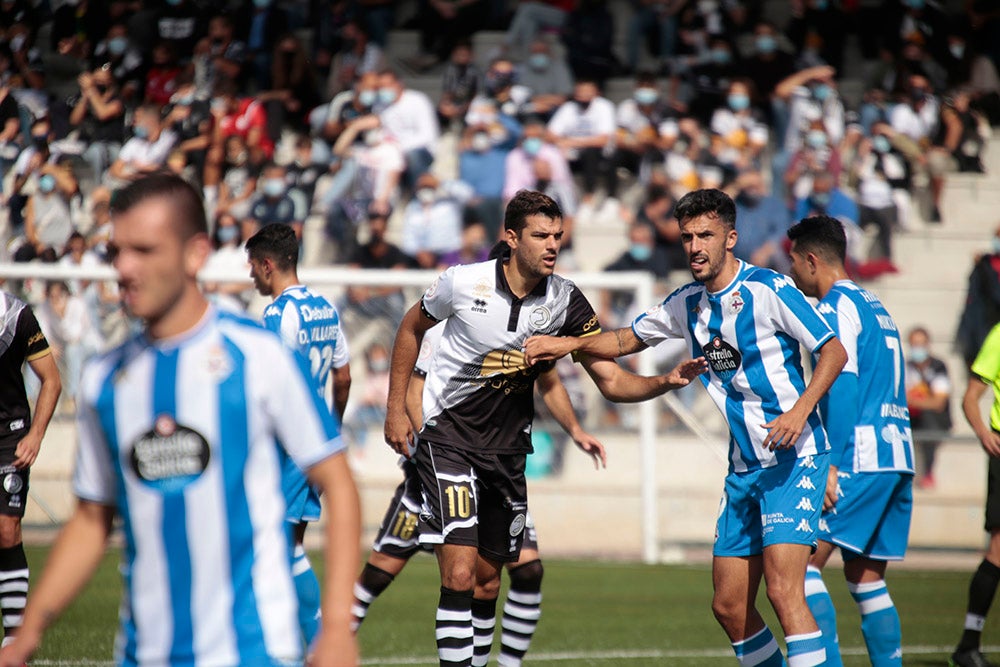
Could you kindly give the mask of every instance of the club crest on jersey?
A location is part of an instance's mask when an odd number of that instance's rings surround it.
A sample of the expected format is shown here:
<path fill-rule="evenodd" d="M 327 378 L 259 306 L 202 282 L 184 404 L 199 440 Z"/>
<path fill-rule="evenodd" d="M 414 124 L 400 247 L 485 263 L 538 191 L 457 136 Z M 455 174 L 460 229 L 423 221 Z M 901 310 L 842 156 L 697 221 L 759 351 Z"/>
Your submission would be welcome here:
<path fill-rule="evenodd" d="M 741 312 L 745 304 L 745 302 L 739 290 L 735 290 L 729 297 L 729 309 L 733 314 L 737 314 Z"/>
<path fill-rule="evenodd" d="M 541 329 L 547 326 L 551 321 L 552 317 L 549 309 L 543 306 L 538 306 L 532 310 L 529 316 L 529 324 L 536 329 Z"/>
<path fill-rule="evenodd" d="M 494 282 L 487 278 L 481 278 L 473 288 L 472 293 L 476 297 L 487 299 L 494 294 Z"/>
<path fill-rule="evenodd" d="M 228 354 L 220 347 L 213 347 L 209 353 L 206 362 L 208 371 L 211 377 L 218 380 L 228 377 L 232 370 L 232 365 Z"/>
<path fill-rule="evenodd" d="M 23 482 L 20 476 L 15 473 L 10 473 L 5 475 L 3 481 L 3 487 L 6 492 L 11 495 L 18 494 L 23 488 Z"/>
<path fill-rule="evenodd" d="M 210 457 L 210 450 L 207 440 L 197 431 L 179 424 L 169 415 L 160 415 L 155 421 L 153 428 L 139 437 L 132 446 L 130 460 L 133 471 L 140 480 L 165 494 L 179 492 L 201 475 L 207 468 Z"/>
<path fill-rule="evenodd" d="M 735 375 L 741 364 L 742 358 L 739 351 L 718 336 L 714 336 L 710 342 L 702 347 L 703 353 L 714 373 L 721 379 L 725 381 L 730 379 Z"/>

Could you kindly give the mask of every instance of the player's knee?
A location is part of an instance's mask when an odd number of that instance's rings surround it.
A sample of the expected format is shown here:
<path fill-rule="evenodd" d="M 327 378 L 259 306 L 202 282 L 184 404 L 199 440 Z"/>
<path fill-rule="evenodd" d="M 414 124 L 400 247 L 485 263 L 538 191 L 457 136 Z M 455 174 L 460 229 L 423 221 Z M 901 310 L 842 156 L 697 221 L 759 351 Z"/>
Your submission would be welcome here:
<path fill-rule="evenodd" d="M 540 591 L 544 570 L 541 560 L 536 559 L 527 563 L 520 565 L 509 570 L 510 584 L 511 588 L 515 590 L 526 591 Z"/>
<path fill-rule="evenodd" d="M 780 616 L 784 610 L 790 609 L 796 606 L 805 604 L 804 581 L 792 577 L 775 577 L 767 581 L 767 596 L 772 606 Z"/>
<path fill-rule="evenodd" d="M 469 591 L 474 590 L 476 583 L 475 567 L 470 567 L 463 563 L 455 564 L 442 573 L 442 585 L 450 589 L 457 591 Z"/>
<path fill-rule="evenodd" d="M 495 599 L 499 596 L 500 586 L 500 576 L 491 577 L 484 581 L 477 580 L 474 593 L 474 597 L 478 599 L 489 600 Z"/>
<path fill-rule="evenodd" d="M 22 542 L 21 525 L 20 518 L 11 516 L 0 515 L 0 549 L 4 549 L 12 547 Z"/>
<path fill-rule="evenodd" d="M 728 595 L 724 592 L 716 591 L 712 603 L 712 611 L 717 621 L 724 627 L 739 626 L 743 625 L 747 616 L 747 610 L 745 597 L 739 596 Z"/>

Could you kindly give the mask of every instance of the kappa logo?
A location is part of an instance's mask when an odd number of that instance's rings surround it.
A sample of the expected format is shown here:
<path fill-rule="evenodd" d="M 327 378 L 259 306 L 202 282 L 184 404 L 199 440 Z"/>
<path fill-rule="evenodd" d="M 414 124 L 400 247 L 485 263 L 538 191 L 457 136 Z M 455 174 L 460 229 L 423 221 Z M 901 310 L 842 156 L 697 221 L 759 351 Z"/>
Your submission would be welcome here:
<path fill-rule="evenodd" d="M 775 291 L 780 291 L 781 289 L 790 285 L 790 282 L 784 277 L 776 277 L 773 281 L 773 286 Z"/>
<path fill-rule="evenodd" d="M 814 455 L 807 455 L 801 459 L 798 467 L 803 468 L 814 469 L 818 469 L 814 461 Z"/>
<path fill-rule="evenodd" d="M 796 488 L 808 490 L 815 490 L 815 486 L 811 479 L 807 477 L 802 477 L 799 481 L 796 486 Z"/>
<path fill-rule="evenodd" d="M 833 314 L 837 312 L 830 303 L 824 303 L 819 306 L 818 311 L 822 314 Z"/>
<path fill-rule="evenodd" d="M 898 658 L 901 659 L 903 654 L 902 651 L 901 647 L 897 647 L 893 653 L 889 656 L 890 660 Z"/>
<path fill-rule="evenodd" d="M 830 533 L 828 525 L 826 520 L 821 518 L 818 523 L 818 527 L 821 532 Z"/>
<path fill-rule="evenodd" d="M 908 428 L 904 431 L 899 428 L 896 424 L 890 424 L 882 429 L 881 435 L 884 440 L 892 445 L 894 451 L 910 444 L 911 440 L 910 429 Z"/>
<path fill-rule="evenodd" d="M 816 510 L 812 504 L 810 499 L 806 497 L 802 497 L 796 507 L 797 510 L 805 511 L 809 512 L 813 512 Z"/>
<path fill-rule="evenodd" d="M 484 314 L 487 313 L 487 301 L 478 298 L 473 301 L 473 305 L 471 308 L 471 311 Z"/>
<path fill-rule="evenodd" d="M 807 520 L 803 518 L 797 526 L 796 528 L 796 532 L 813 532 L 811 526 Z"/>

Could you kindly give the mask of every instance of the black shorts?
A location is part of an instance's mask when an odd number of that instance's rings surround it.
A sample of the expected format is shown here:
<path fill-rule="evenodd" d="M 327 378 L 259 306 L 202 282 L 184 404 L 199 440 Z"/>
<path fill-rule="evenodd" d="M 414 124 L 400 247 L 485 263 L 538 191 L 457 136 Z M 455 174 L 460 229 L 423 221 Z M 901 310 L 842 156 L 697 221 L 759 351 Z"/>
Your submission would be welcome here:
<path fill-rule="evenodd" d="M 494 454 L 469 451 L 423 441 L 417 451 L 415 459 L 424 493 L 425 504 L 420 519 L 420 541 L 424 544 L 448 544 L 476 546 L 482 556 L 498 562 L 514 562 L 518 560 L 524 537 L 527 514 L 527 494 L 525 476 L 525 454 Z"/>
<path fill-rule="evenodd" d="M 373 550 L 395 558 L 408 559 L 421 549 L 430 550 L 429 545 L 421 545 L 419 540 L 420 534 L 419 521 L 423 500 L 419 477 L 415 463 L 407 458 L 401 465 L 405 477 L 397 487 L 381 524 L 373 545 Z"/>
<path fill-rule="evenodd" d="M 988 464 L 988 486 L 987 490 L 985 527 L 986 531 L 1000 530 L 1000 459 L 989 457 Z"/>
<path fill-rule="evenodd" d="M 25 468 L 21 469 L 15 468 L 13 464 L 16 456 L 16 446 L 29 430 L 25 428 L 16 431 L 5 433 L 0 439 L 0 515 L 13 516 L 20 518 L 24 517 L 29 485 L 29 469 Z"/>

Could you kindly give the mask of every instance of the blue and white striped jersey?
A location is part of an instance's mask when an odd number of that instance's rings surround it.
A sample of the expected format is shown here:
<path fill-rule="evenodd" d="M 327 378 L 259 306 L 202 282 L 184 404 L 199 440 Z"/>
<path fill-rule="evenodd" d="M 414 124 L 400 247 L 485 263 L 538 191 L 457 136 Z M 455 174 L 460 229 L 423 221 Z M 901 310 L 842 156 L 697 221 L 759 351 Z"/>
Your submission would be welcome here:
<path fill-rule="evenodd" d="M 632 325 L 635 336 L 650 346 L 669 338 L 684 338 L 688 343 L 693 357 L 703 356 L 709 361 L 709 371 L 701 377 L 711 397 L 728 422 L 731 436 L 729 446 L 730 472 L 743 472 L 771 466 L 800 457 L 826 452 L 829 445 L 817 411 L 810 415 L 795 448 L 771 451 L 761 446 L 768 432 L 763 425 L 791 408 L 806 388 L 799 345 L 815 352 L 835 334 L 789 278 L 770 270 L 757 267 L 741 261 L 737 275 L 729 285 L 715 293 L 709 293 L 701 282 L 694 282 L 680 288 L 663 301 L 635 319 Z"/>
<path fill-rule="evenodd" d="M 300 664 L 301 646 L 279 463 L 278 441 L 304 470 L 343 450 L 336 423 L 313 390 L 305 365 L 270 332 L 248 320 L 209 309 L 199 325 L 179 338 L 153 342 L 141 336 L 91 361 L 84 370 L 77 416 L 79 440 L 73 489 L 79 498 L 115 507 L 122 518 L 125 538 L 123 572 L 125 585 L 116 650 L 117 664 L 216 666 Z"/>
<path fill-rule="evenodd" d="M 337 309 L 323 296 L 302 285 L 296 285 L 287 288 L 264 310 L 263 319 L 265 327 L 279 333 L 288 347 L 299 352 L 308 361 L 311 375 L 321 394 L 325 392 L 331 368 L 341 368 L 349 362 L 349 351 Z"/>
<path fill-rule="evenodd" d="M 831 463 L 848 472 L 900 471 L 913 473 L 914 468 L 913 449 L 905 386 L 905 365 L 902 353 L 902 344 L 895 322 L 877 297 L 849 280 L 837 281 L 819 304 L 818 310 L 833 328 L 847 351 L 848 360 L 841 375 L 854 375 L 848 382 L 837 381 L 820 404 L 835 455 Z"/>

